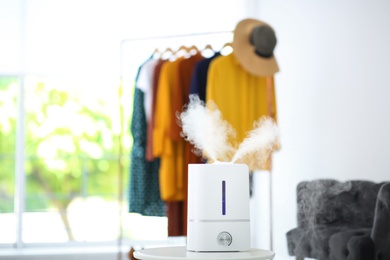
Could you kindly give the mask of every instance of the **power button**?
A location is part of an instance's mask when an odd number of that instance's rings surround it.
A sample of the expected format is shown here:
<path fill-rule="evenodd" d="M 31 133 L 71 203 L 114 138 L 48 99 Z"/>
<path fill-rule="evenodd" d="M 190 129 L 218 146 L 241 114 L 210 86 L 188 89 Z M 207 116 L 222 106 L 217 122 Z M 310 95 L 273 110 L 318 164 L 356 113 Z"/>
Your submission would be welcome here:
<path fill-rule="evenodd" d="M 219 245 L 224 246 L 230 246 L 230 245 L 232 242 L 232 237 L 229 233 L 224 231 L 224 232 L 219 233 L 217 237 L 217 241 Z"/>

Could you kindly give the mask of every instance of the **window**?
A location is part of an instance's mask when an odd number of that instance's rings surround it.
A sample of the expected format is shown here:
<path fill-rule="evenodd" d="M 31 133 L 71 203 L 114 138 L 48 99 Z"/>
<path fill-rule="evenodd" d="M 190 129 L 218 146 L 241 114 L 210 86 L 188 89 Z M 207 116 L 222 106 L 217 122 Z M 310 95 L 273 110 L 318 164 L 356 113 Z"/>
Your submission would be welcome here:
<path fill-rule="evenodd" d="M 0 231 L 0 243 L 14 243 L 16 240 L 16 217 L 14 213 L 15 181 L 15 158 L 16 136 L 17 97 L 19 81 L 17 77 L 11 77 L 0 76 L 0 156 Z"/>
<path fill-rule="evenodd" d="M 167 219 L 163 217 L 147 217 L 128 213 L 128 181 L 132 139 L 129 129 L 132 107 L 133 83 L 138 66 L 147 58 L 156 47 L 175 47 L 188 42 L 175 40 L 144 43 L 127 43 L 121 54 L 120 45 L 123 39 L 141 36 L 167 35 L 230 30 L 246 12 L 240 0 L 197 3 L 193 8 L 199 8 L 197 12 L 181 12 L 169 19 L 163 9 L 183 3 L 173 0 L 169 3 L 156 1 L 92 1 L 2 0 L 0 7 L 0 98 L 0 245 L 50 243 L 65 244 L 69 242 L 113 242 L 118 239 L 159 240 L 167 238 Z M 201 11 L 210 16 L 210 20 L 197 20 Z M 217 16 L 214 10 L 223 5 L 226 11 Z M 209 43 L 210 36 L 206 36 L 198 44 Z M 150 27 L 150 15 L 158 22 Z M 186 19 L 194 21 L 190 24 L 177 23 Z M 217 47 L 225 43 L 226 39 L 219 39 Z M 156 8 L 150 8 L 151 2 Z M 234 15 L 226 15 L 227 11 Z"/>
<path fill-rule="evenodd" d="M 22 217 L 22 243 L 45 243 L 77 241 L 82 242 L 104 242 L 117 240 L 123 230 L 124 239 L 164 239 L 166 235 L 166 218 L 148 217 L 128 213 L 127 197 L 121 197 L 121 193 L 125 195 L 128 188 L 129 157 L 132 140 L 128 129 L 132 103 L 132 89 L 122 90 L 120 85 L 106 86 L 98 83 L 90 84 L 90 80 L 79 78 L 65 79 L 61 77 L 48 77 L 26 76 L 24 82 L 25 109 L 24 166 L 25 179 L 24 196 L 24 212 L 19 216 L 14 206 L 15 174 L 15 158 L 18 92 L 20 82 L 17 77 L 0 77 L 0 110 L 1 114 L 0 129 L 0 229 L 0 243 L 12 244 L 16 242 L 18 216 Z"/>
<path fill-rule="evenodd" d="M 142 216 L 128 213 L 128 173 L 132 140 L 129 129 L 132 106 L 133 84 L 122 87 L 119 80 L 119 59 L 114 59 L 120 54 L 111 51 L 119 50 L 120 40 L 124 37 L 115 30 L 115 20 L 106 30 L 112 34 L 105 34 L 106 40 L 96 39 L 97 33 L 83 38 L 84 29 L 78 26 L 84 18 L 83 13 L 76 13 L 71 22 L 66 22 L 64 15 L 65 10 L 72 11 L 74 4 L 66 2 L 27 1 L 2 1 L 0 5 L 1 19 L 0 32 L 7 41 L 0 42 L 0 113 L 0 245 L 48 243 L 93 242 L 115 243 L 119 239 L 166 239 L 167 218 Z M 94 13 L 90 19 L 96 18 L 106 8 L 116 12 L 123 4 L 112 4 L 108 1 L 96 7 L 101 10 Z M 90 2 L 79 6 L 83 10 L 89 10 Z M 102 62 L 94 62 L 97 56 L 102 57 Z M 17 147 L 23 152 L 17 155 Z M 25 53 L 19 58 L 18 53 Z M 148 228 L 140 230 L 139 226 Z M 21 173 L 19 177 L 18 166 Z"/>
<path fill-rule="evenodd" d="M 131 96 L 126 97 L 127 102 L 123 102 L 118 90 L 119 85 L 115 86 L 92 85 L 84 82 L 82 78 L 69 80 L 61 78 L 35 77 L 28 76 L 25 81 L 25 106 L 26 116 L 25 143 L 26 205 L 24 214 L 23 241 L 28 242 L 104 241 L 117 239 L 119 232 L 118 217 L 119 207 L 118 192 L 126 186 L 125 177 L 121 184 L 119 178 L 125 175 L 123 170 L 128 168 L 131 139 L 128 131 L 121 126 L 128 125 Z M 99 223 L 104 223 L 98 230 Z"/>

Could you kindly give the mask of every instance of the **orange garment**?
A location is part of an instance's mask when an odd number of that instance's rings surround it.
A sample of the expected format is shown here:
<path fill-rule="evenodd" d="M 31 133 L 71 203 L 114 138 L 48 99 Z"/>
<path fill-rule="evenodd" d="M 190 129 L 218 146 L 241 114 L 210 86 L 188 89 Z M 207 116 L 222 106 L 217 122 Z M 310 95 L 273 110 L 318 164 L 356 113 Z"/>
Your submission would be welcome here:
<path fill-rule="evenodd" d="M 179 90 L 175 96 L 175 100 L 174 104 L 177 110 L 174 112 L 182 112 L 184 105 L 188 103 L 189 99 L 189 95 L 191 83 L 192 78 L 194 69 L 197 62 L 204 58 L 198 53 L 188 58 L 181 60 L 179 64 L 179 82 L 180 86 Z M 187 208 L 188 176 L 188 164 L 197 163 L 202 163 L 202 158 L 197 156 L 193 153 L 194 147 L 190 142 L 184 140 L 180 135 L 181 130 L 182 130 L 178 123 L 172 126 L 173 134 L 172 138 L 180 142 L 184 142 L 184 180 L 183 178 L 184 186 L 184 197 L 185 195 L 183 206 L 183 220 L 182 220 L 184 235 L 188 234 L 187 233 Z"/>
<path fill-rule="evenodd" d="M 175 98 L 173 94 L 179 88 L 178 69 L 179 61 L 183 58 L 180 58 L 172 62 L 168 61 L 163 64 L 161 69 L 157 92 L 153 134 L 153 155 L 160 158 L 159 178 L 161 199 L 164 201 L 182 201 L 184 198 L 183 180 L 184 170 L 184 142 L 174 142 L 169 136 L 169 130 L 173 119 L 172 110 L 172 100 Z"/>
<path fill-rule="evenodd" d="M 169 136 L 174 140 L 178 141 L 182 141 L 184 139 L 180 135 L 182 129 L 177 118 L 183 110 L 184 105 L 188 103 L 189 99 L 189 93 L 192 76 L 195 65 L 197 62 L 203 59 L 202 55 L 198 53 L 187 58 L 178 61 L 178 81 L 179 87 L 175 89 L 174 95 L 174 99 L 172 101 L 172 115 L 174 120 L 171 120 Z"/>
<path fill-rule="evenodd" d="M 188 163 L 201 163 L 201 157 L 196 156 L 192 151 L 195 148 L 180 135 L 182 129 L 178 122 L 177 116 L 181 113 L 185 104 L 188 103 L 189 95 L 190 85 L 195 64 L 203 58 L 199 53 L 186 59 L 180 58 L 173 62 L 169 61 L 162 64 L 159 75 L 156 96 L 154 114 L 153 143 L 153 156 L 160 157 L 161 160 L 159 172 L 160 190 L 161 198 L 165 201 L 167 206 L 168 228 L 169 236 L 186 235 L 187 223 L 187 199 Z"/>
<path fill-rule="evenodd" d="M 210 64 L 208 74 L 206 94 L 206 102 L 213 100 L 222 114 L 223 118 L 229 122 L 237 132 L 236 138 L 231 141 L 234 147 L 243 141 L 246 136 L 248 131 L 251 131 L 254 127 L 254 122 L 258 120 L 263 116 L 273 114 L 276 121 L 276 102 L 273 79 L 271 79 L 271 93 L 267 92 L 267 78 L 254 76 L 243 69 L 232 53 L 226 56 L 220 56 L 214 59 Z M 250 159 L 253 164 L 247 166 L 252 170 L 258 170 L 264 167 L 256 164 L 257 161 L 255 157 Z M 272 108 L 270 112 L 267 96 L 271 96 Z"/>

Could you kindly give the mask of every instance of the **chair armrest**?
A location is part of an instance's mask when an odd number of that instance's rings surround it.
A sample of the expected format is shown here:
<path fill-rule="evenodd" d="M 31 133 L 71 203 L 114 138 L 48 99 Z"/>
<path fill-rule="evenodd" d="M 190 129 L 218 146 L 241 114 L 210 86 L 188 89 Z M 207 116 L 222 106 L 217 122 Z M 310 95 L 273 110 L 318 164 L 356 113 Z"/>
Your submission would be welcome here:
<path fill-rule="evenodd" d="M 377 259 L 390 259 L 390 246 L 389 248 L 390 242 L 390 182 L 383 184 L 378 193 L 375 211 L 375 216 L 372 230 L 371 237 L 374 242 Z"/>
<path fill-rule="evenodd" d="M 330 237 L 329 242 L 329 259 L 334 259 L 357 260 L 375 260 L 375 249 L 374 244 L 370 236 L 371 232 L 371 228 L 360 228 L 358 229 L 348 229 L 334 234 Z"/>

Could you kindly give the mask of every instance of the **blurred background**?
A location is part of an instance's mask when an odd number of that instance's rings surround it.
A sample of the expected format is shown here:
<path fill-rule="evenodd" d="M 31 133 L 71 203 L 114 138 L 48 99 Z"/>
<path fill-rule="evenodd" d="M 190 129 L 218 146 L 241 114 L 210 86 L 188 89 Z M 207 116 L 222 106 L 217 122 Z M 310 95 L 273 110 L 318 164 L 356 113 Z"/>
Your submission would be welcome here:
<path fill-rule="evenodd" d="M 217 50 L 232 39 L 232 33 L 211 34 L 195 37 L 183 35 L 211 32 L 231 32 L 240 20 L 250 17 L 265 21 L 275 29 L 278 42 L 275 52 L 280 68 L 275 77 L 278 117 L 281 136 L 281 149 L 274 154 L 272 175 L 267 172 L 255 173 L 255 195 L 252 199 L 252 241 L 255 247 L 269 248 L 270 218 L 269 182 L 272 177 L 272 223 L 273 247 L 278 259 L 289 259 L 285 233 L 296 225 L 296 186 L 300 181 L 321 178 L 334 178 L 339 180 L 364 179 L 375 181 L 389 180 L 390 128 L 390 84 L 387 77 L 390 66 L 390 15 L 390 2 L 383 0 L 310 1 L 306 0 L 214 0 L 210 1 L 170 0 L 163 1 L 89 0 L 0 0 L 0 257 L 21 258 L 20 250 L 39 249 L 42 255 L 54 248 L 89 247 L 92 255 L 104 247 L 114 248 L 110 259 L 116 258 L 117 251 L 125 254 L 130 246 L 149 245 L 164 243 L 185 243 L 184 239 L 170 241 L 167 235 L 167 219 L 163 217 L 148 217 L 128 212 L 128 187 L 132 137 L 129 130 L 132 109 L 134 81 L 138 68 L 151 54 L 155 48 L 176 48 L 190 43 L 202 47 L 209 43 Z M 183 37 L 166 38 L 170 35 Z"/>

